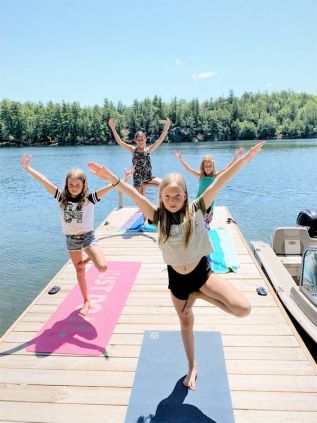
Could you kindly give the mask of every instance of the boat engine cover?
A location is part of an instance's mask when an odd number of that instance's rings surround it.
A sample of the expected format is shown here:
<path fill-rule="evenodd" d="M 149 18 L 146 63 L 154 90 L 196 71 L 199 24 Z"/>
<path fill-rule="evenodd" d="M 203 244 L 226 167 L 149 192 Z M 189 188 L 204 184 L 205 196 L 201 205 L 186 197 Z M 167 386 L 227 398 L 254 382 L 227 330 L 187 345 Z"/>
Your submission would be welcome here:
<path fill-rule="evenodd" d="M 307 209 L 300 211 L 300 212 L 297 217 L 296 221 L 298 225 L 303 226 L 309 227 L 309 232 L 311 237 L 316 237 L 317 233 L 317 209 Z"/>

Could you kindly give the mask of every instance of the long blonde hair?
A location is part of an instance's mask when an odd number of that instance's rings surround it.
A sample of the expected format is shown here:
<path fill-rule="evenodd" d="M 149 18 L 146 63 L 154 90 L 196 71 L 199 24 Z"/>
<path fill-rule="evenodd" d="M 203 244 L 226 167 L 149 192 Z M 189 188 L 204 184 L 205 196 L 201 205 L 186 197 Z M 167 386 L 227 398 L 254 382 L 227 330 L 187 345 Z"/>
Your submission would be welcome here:
<path fill-rule="evenodd" d="M 200 166 L 200 178 L 203 178 L 205 176 L 214 176 L 216 173 L 215 165 L 213 157 L 211 155 L 207 155 L 203 157 Z M 205 162 L 207 161 L 211 161 L 213 164 L 213 170 L 211 174 L 210 175 L 206 175 L 204 168 Z"/>
<path fill-rule="evenodd" d="M 77 168 L 72 168 L 67 174 L 65 178 L 65 183 L 64 188 L 61 194 L 61 196 L 60 207 L 64 209 L 66 205 L 71 199 L 72 197 L 68 189 L 68 180 L 71 178 L 77 179 L 81 180 L 83 184 L 83 188 L 81 193 L 79 195 L 79 201 L 77 207 L 78 210 L 81 210 L 88 194 L 88 185 L 87 178 L 83 171 L 81 169 Z"/>
<path fill-rule="evenodd" d="M 172 216 L 170 212 L 166 209 L 163 202 L 161 198 L 162 191 L 167 187 L 171 185 L 177 185 L 181 187 L 184 191 L 186 195 L 186 198 L 183 206 L 179 212 L 181 213 L 181 220 L 184 225 L 184 244 L 186 248 L 188 245 L 192 230 L 192 213 L 189 207 L 188 196 L 188 192 L 186 184 L 184 178 L 181 174 L 175 173 L 170 173 L 163 179 L 160 185 L 159 192 L 159 230 L 158 241 L 159 245 L 165 243 L 169 237 L 171 227 L 173 223 Z"/>

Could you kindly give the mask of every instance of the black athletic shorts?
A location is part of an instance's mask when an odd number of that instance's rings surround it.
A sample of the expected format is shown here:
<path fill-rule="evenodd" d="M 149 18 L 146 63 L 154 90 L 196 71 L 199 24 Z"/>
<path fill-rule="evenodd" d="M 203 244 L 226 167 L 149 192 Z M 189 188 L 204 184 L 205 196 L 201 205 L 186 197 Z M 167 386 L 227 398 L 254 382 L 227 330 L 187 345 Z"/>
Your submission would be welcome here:
<path fill-rule="evenodd" d="M 202 258 L 196 267 L 193 271 L 189 273 L 184 275 L 177 272 L 169 265 L 167 266 L 169 282 L 168 288 L 169 288 L 175 297 L 181 300 L 187 300 L 190 293 L 194 291 L 198 291 L 206 282 L 212 272 L 207 257 L 202 257 Z"/>

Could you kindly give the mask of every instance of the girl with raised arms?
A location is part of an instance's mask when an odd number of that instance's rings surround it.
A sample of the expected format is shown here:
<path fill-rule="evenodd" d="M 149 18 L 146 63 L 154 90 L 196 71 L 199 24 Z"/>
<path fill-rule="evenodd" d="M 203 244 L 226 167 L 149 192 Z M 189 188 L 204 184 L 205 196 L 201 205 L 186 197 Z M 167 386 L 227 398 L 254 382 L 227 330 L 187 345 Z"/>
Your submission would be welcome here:
<path fill-rule="evenodd" d="M 132 163 L 134 167 L 133 180 L 133 186 L 144 196 L 146 188 L 157 187 L 161 183 L 161 179 L 152 175 L 151 155 L 161 144 L 166 136 L 170 126 L 170 119 L 167 117 L 165 121 L 165 125 L 163 131 L 158 139 L 148 147 L 146 145 L 146 136 L 143 131 L 139 131 L 135 134 L 134 139 L 136 147 L 129 144 L 123 141 L 122 140 L 116 130 L 115 125 L 115 120 L 111 118 L 108 123 L 113 133 L 115 139 L 118 144 L 132 154 Z"/>
<path fill-rule="evenodd" d="M 153 204 L 132 187 L 119 178 L 109 170 L 99 164 L 91 162 L 88 165 L 92 173 L 101 178 L 109 181 L 117 188 L 134 201 L 148 219 L 152 220 L 158 229 L 158 242 L 163 254 L 163 259 L 167 264 L 169 287 L 173 304 L 180 321 L 182 339 L 188 362 L 188 372 L 183 382 L 185 386 L 192 390 L 196 388 L 197 365 L 194 352 L 194 336 L 193 329 L 194 319 L 192 307 L 197 298 L 203 299 L 217 306 L 226 312 L 239 317 L 247 316 L 251 309 L 250 303 L 242 293 L 227 280 L 212 272 L 206 257 L 213 251 L 207 232 L 204 226 L 204 216 L 206 209 L 210 206 L 220 189 L 233 178 L 236 173 L 256 156 L 262 149 L 264 142 L 260 142 L 239 158 L 234 163 L 221 173 L 199 198 L 189 205 L 187 188 L 184 179 L 181 175 L 173 173 L 166 176 L 161 182 L 159 192 L 159 203 L 158 207 Z"/>
<path fill-rule="evenodd" d="M 106 260 L 101 249 L 96 242 L 93 225 L 94 223 L 94 207 L 107 193 L 113 189 L 112 183 L 92 193 L 89 193 L 87 180 L 86 176 L 82 170 L 77 168 L 72 169 L 67 173 L 63 190 L 59 189 L 42 174 L 31 167 L 30 164 L 32 156 L 23 155 L 21 161 L 22 168 L 47 189 L 50 194 L 54 196 L 60 205 L 62 230 L 66 237 L 66 244 L 68 252 L 76 270 L 77 279 L 83 299 L 83 305 L 79 312 L 83 315 L 87 315 L 90 305 L 85 276 L 85 264 L 91 259 L 99 272 L 105 272 L 107 268 Z M 128 181 L 134 169 L 126 171 L 125 181 Z M 83 249 L 88 257 L 83 261 Z"/>
<path fill-rule="evenodd" d="M 236 150 L 234 156 L 232 160 L 225 168 L 220 171 L 216 171 L 214 159 L 211 155 L 206 155 L 203 157 L 198 170 L 193 169 L 183 158 L 182 153 L 178 150 L 173 150 L 176 157 L 185 169 L 193 176 L 199 179 L 199 185 L 197 194 L 195 198 L 199 198 L 203 193 L 213 182 L 217 176 L 218 176 L 243 154 L 244 149 L 241 147 Z M 210 225 L 213 217 L 213 213 L 215 202 L 213 201 L 211 205 L 207 208 L 204 217 L 206 229 L 210 230 Z"/>

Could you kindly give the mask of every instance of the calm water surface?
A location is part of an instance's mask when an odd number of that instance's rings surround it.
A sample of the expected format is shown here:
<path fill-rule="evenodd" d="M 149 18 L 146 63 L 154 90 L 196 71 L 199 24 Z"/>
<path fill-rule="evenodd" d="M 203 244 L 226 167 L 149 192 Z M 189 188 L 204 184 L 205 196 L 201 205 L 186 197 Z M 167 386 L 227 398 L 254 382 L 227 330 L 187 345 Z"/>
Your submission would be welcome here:
<path fill-rule="evenodd" d="M 130 166 L 131 155 L 118 146 L 88 146 L 84 147 L 61 147 L 17 149 L 0 149 L 0 182 L 1 228 L 0 249 L 1 253 L 0 300 L 0 335 L 17 318 L 26 307 L 51 279 L 68 258 L 60 228 L 58 205 L 48 192 L 21 169 L 20 160 L 22 153 L 31 154 L 33 167 L 43 173 L 58 186 L 63 187 L 65 173 L 72 167 L 82 167 L 88 174 L 87 161 L 96 161 L 104 163 L 117 173 L 123 175 L 123 169 Z M 317 208 L 317 140 L 305 140 L 268 141 L 259 156 L 246 167 L 219 193 L 216 204 L 227 206 L 248 241 L 258 239 L 269 242 L 272 231 L 278 226 L 294 226 L 299 210 L 306 208 Z M 221 170 L 231 159 L 237 144 L 232 142 L 169 145 L 163 145 L 152 154 L 153 174 L 160 177 L 171 171 L 178 171 L 186 176 L 191 198 L 195 198 L 198 181 L 183 169 L 173 154 L 174 148 L 181 148 L 184 159 L 197 170 L 204 154 L 214 155 L 217 170 Z M 95 208 L 95 226 L 97 226 L 112 209 L 117 206 L 117 192 L 113 191 L 101 200 Z M 91 191 L 100 188 L 105 183 L 90 174 L 89 183 Z M 149 190 L 147 195 L 152 201 L 156 201 L 156 192 Z M 254 144 L 249 142 L 239 142 L 246 148 Z M 125 199 L 127 205 L 132 203 Z"/>

